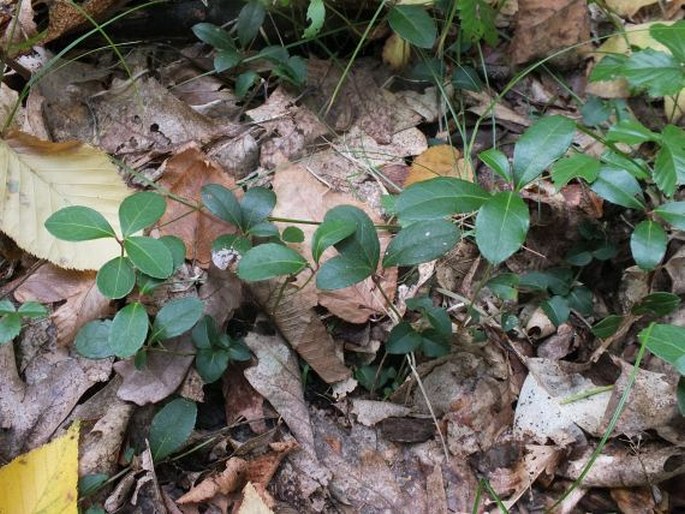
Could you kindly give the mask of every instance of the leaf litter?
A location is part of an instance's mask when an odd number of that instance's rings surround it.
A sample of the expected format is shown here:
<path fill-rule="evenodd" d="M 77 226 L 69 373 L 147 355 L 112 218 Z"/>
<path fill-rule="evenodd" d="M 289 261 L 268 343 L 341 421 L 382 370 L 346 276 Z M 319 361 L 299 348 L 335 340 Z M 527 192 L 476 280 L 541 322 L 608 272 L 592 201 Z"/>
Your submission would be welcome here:
<path fill-rule="evenodd" d="M 282 231 L 294 220 L 321 221 L 329 208 L 344 204 L 359 206 L 379 226 L 388 220 L 382 196 L 435 175 L 480 180 L 456 136 L 448 144 L 427 146 L 432 124 L 441 124 L 446 108 L 434 87 L 419 92 L 395 83 L 376 58 L 361 58 L 345 75 L 330 61 L 308 58 L 308 94 L 301 97 L 284 85 L 269 89 L 265 101 L 245 107 L 220 79 L 201 75 L 181 59 L 154 75 L 132 54 L 128 78 L 94 66 L 66 60 L 33 88 L 12 126 L 32 133 L 9 132 L 0 142 L 8 186 L 0 228 L 25 251 L 51 263 L 33 269 L 22 265 L 2 290 L 17 302 L 38 301 L 52 306 L 49 319 L 28 325 L 15 343 L 0 345 L 0 423 L 0 454 L 5 461 L 44 443 L 75 419 L 82 419 L 79 475 L 125 473 L 95 499 L 110 511 L 151 505 L 169 512 L 198 512 L 207 505 L 219 512 L 272 512 L 283 504 L 300 512 L 473 512 L 483 476 L 507 509 L 550 507 L 582 473 L 584 483 L 562 502 L 560 511 L 569 512 L 612 500 L 622 512 L 661 508 L 653 486 L 682 476 L 682 422 L 676 403 L 677 376 L 654 360 L 636 371 L 630 363 L 635 344 L 592 356 L 586 347 L 593 339 L 580 312 L 562 325 L 526 296 L 520 325 L 504 332 L 498 325 L 507 308 L 484 288 L 474 305 L 465 308 L 484 266 L 471 244 L 460 244 L 450 255 L 420 269 L 417 282 L 407 286 L 396 268 L 379 270 L 375 279 L 335 292 L 318 291 L 305 272 L 291 283 L 241 284 L 231 272 L 212 266 L 212 240 L 236 229 L 200 209 L 202 185 L 218 182 L 242 197 L 244 184 L 268 185 L 279 198 L 274 214 Z M 195 355 L 190 336 L 182 336 L 149 353 L 145 362 L 82 359 L 73 350 L 73 338 L 86 321 L 111 316 L 115 306 L 94 287 L 94 274 L 71 269 L 96 269 L 119 250 L 116 246 L 75 246 L 47 242 L 41 229 L 47 210 L 71 203 L 94 205 L 117 228 L 116 207 L 132 190 L 128 184 L 154 185 L 169 195 L 168 209 L 153 233 L 180 237 L 189 259 L 174 275 L 174 283 L 141 300 L 155 309 L 177 295 L 199 295 L 223 332 L 237 329 L 254 356 L 250 362 L 229 367 L 219 387 L 203 386 L 191 366 Z M 508 270 L 518 274 L 560 265 L 580 223 L 603 217 L 602 199 L 573 183 L 559 189 L 546 178 L 521 194 L 539 209 L 524 251 L 507 261 Z M 514 32 L 508 51 L 489 47 L 483 58 L 494 70 L 508 54 L 518 63 L 551 56 L 558 49 L 586 42 L 594 26 L 584 2 L 543 1 L 514 8 L 507 2 L 496 23 Z M 449 310 L 457 334 L 450 355 L 417 363 L 407 379 L 384 392 L 380 384 L 383 344 L 406 300 L 426 293 Z M 516 83 L 513 95 L 498 95 L 497 90 L 463 91 L 464 108 L 516 133 L 532 123 L 535 109 L 579 119 L 578 108 L 543 74 Z M 173 463 L 158 462 L 144 441 L 152 415 L 175 394 L 204 401 L 196 430 L 184 448 L 191 453 Z M 650 292 L 646 276 L 624 275 L 617 293 L 626 313 Z M 628 399 L 609 442 L 587 474 L 584 469 L 627 393 Z M 671 252 L 664 267 L 674 293 L 682 293 L 681 252 Z M 591 83 L 584 91 L 605 97 L 628 97 L 627 84 Z M 48 39 L 58 38 L 83 21 L 72 12 L 58 25 L 52 7 Z M 554 63 L 583 74 L 586 44 Z M 632 19 L 652 2 L 610 2 L 617 13 Z M 0 116 L 6 116 L 18 95 L 3 82 L 0 86 Z M 24 1 L 18 18 L 24 39 L 36 34 Z M 302 242 L 292 244 L 311 260 L 310 243 L 315 226 L 304 224 Z M 364 392 L 358 369 L 372 364 L 372 396 Z M 486 339 L 464 329 L 475 315 L 481 316 Z M 598 156 L 603 150 L 576 136 L 577 147 Z M 55 165 L 69 178 L 42 181 Z M 476 506 L 480 513 L 497 509 L 491 498 Z M 126 164 L 119 169 L 110 163 L 107 153 Z M 143 419 L 143 435 L 128 433 Z M 380 230 L 382 252 L 391 234 Z M 205 56 L 196 48 L 185 53 L 201 60 Z M 638 317 L 623 326 L 629 336 Z M 599 286 L 592 301 L 604 304 Z M 401 70 L 407 56 L 399 56 L 394 65 Z M 90 174 L 86 185 L 71 177 Z M 666 99 L 666 112 L 673 112 L 674 99 Z M 634 45 L 655 47 L 654 41 L 639 41 Z M 15 201 L 27 187 L 35 192 Z M 329 385 L 341 392 L 334 401 Z"/>

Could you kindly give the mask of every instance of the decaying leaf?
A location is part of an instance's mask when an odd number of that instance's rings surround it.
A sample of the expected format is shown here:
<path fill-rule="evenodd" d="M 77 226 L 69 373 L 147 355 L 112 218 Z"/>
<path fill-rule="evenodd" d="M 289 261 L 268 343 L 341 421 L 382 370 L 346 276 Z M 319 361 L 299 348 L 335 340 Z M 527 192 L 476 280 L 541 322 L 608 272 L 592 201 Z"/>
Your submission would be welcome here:
<path fill-rule="evenodd" d="M 405 187 L 417 182 L 441 176 L 445 176 L 454 177 L 469 181 L 474 181 L 473 171 L 461 154 L 461 152 L 450 145 L 436 145 L 429 148 L 413 160 L 409 174 L 404 183 Z"/>
<path fill-rule="evenodd" d="M 64 268 L 85 269 L 97 269 L 110 259 L 120 254 L 120 248 L 114 239 L 108 238 L 76 243 L 58 240 L 45 229 L 44 223 L 50 215 L 61 208 L 71 205 L 80 205 L 96 209 L 105 217 L 115 230 L 119 231 L 118 206 L 131 191 L 125 186 L 107 155 L 89 146 L 77 142 L 63 143 L 50 143 L 19 132 L 11 132 L 0 143 L 0 161 L 4 163 L 0 179 L 3 189 L 0 196 L 3 200 L 0 206 L 0 229 L 14 239 L 19 246 L 30 253 L 50 261 Z"/>

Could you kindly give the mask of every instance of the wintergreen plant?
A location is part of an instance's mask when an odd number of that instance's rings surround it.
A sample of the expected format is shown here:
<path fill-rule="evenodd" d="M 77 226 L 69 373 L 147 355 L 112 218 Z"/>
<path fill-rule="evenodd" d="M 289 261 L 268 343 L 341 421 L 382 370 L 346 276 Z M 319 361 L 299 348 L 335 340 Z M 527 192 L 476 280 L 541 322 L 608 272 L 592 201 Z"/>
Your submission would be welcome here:
<path fill-rule="evenodd" d="M 48 312 L 45 306 L 36 302 L 25 302 L 17 309 L 11 301 L 3 298 L 0 302 L 0 345 L 5 344 L 13 340 L 20 333 L 22 325 L 22 318 L 39 318 L 47 316 Z"/>

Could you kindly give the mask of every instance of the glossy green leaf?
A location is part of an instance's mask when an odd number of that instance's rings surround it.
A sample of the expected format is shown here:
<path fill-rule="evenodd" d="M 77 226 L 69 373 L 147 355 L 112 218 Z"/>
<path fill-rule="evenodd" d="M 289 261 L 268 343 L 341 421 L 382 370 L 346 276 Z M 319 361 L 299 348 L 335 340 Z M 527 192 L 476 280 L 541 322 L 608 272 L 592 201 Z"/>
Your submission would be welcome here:
<path fill-rule="evenodd" d="M 165 405 L 154 417 L 151 423 L 148 438 L 152 455 L 154 461 L 158 462 L 182 447 L 189 437 L 195 425 L 197 414 L 197 408 L 194 402 L 179 397 Z"/>
<path fill-rule="evenodd" d="M 570 308 L 583 316 L 590 316 L 593 312 L 593 295 L 590 289 L 584 286 L 577 286 L 572 288 L 566 299 Z"/>
<path fill-rule="evenodd" d="M 291 83 L 297 87 L 301 87 L 305 84 L 307 76 L 307 63 L 301 56 L 290 56 L 286 62 L 278 65 L 272 70 L 275 75 L 284 80 Z"/>
<path fill-rule="evenodd" d="M 662 192 L 670 197 L 675 191 L 676 185 L 685 183 L 685 132 L 681 129 L 673 125 L 666 125 L 662 132 L 662 145 L 657 154 L 654 166 L 654 181 Z"/>
<path fill-rule="evenodd" d="M 626 171 L 638 180 L 648 180 L 651 176 L 651 172 L 645 162 L 640 158 L 636 156 L 628 156 L 617 153 L 610 150 L 603 152 L 600 159 L 604 166 L 607 167 L 617 169 L 622 169 Z"/>
<path fill-rule="evenodd" d="M 631 308 L 631 312 L 636 315 L 647 314 L 651 314 L 657 316 L 665 316 L 675 311 L 681 302 L 679 296 L 671 293 L 663 292 L 656 292 L 646 296 L 637 304 Z"/>
<path fill-rule="evenodd" d="M 556 295 L 542 303 L 541 306 L 543 310 L 551 322 L 557 327 L 567 321 L 570 314 L 570 309 L 566 298 Z"/>
<path fill-rule="evenodd" d="M 353 234 L 356 229 L 356 224 L 351 220 L 337 218 L 333 219 L 326 219 L 318 226 L 313 235 L 311 243 L 312 251 L 312 255 L 315 262 L 318 263 L 321 256 L 326 249 L 338 243 Z"/>
<path fill-rule="evenodd" d="M 242 215 L 242 227 L 244 231 L 248 231 L 252 227 L 265 221 L 274 209 L 276 202 L 276 196 L 274 192 L 263 187 L 254 187 L 247 191 L 240 203 Z"/>
<path fill-rule="evenodd" d="M 496 265 L 502 262 L 515 253 L 522 245 L 525 240 L 529 226 L 529 214 L 527 206 L 516 192 L 500 192 L 495 195 L 482 206 L 476 217 L 476 242 L 481 253 L 490 263 Z"/>
<path fill-rule="evenodd" d="M 135 272 L 128 258 L 122 257 L 117 257 L 104 264 L 97 273 L 96 280 L 97 287 L 104 296 L 108 298 L 115 299 L 123 298 L 130 293 L 135 285 Z"/>
<path fill-rule="evenodd" d="M 316 275 L 316 285 L 319 290 L 336 290 L 348 287 L 364 280 L 370 276 L 376 271 L 376 267 L 373 267 L 362 261 L 338 255 L 324 262 L 321 266 Z"/>
<path fill-rule="evenodd" d="M 232 250 L 241 255 L 247 252 L 252 246 L 251 241 L 246 237 L 236 234 L 226 234 L 218 237 L 213 243 L 212 248 L 212 252 L 216 252 L 222 250 Z"/>
<path fill-rule="evenodd" d="M 114 356 L 116 352 L 110 345 L 109 338 L 112 324 L 112 320 L 95 320 L 87 323 L 80 329 L 75 339 L 75 346 L 78 353 L 83 356 L 92 359 L 100 359 Z"/>
<path fill-rule="evenodd" d="M 160 195 L 153 192 L 139 192 L 124 199 L 119 208 L 119 217 L 122 233 L 124 237 L 128 237 L 139 231 L 152 225 L 160 219 L 166 210 L 166 200 Z"/>
<path fill-rule="evenodd" d="M 339 254 L 349 260 L 358 261 L 364 264 L 375 272 L 379 262 L 380 256 L 380 245 L 376 229 L 372 221 L 364 211 L 356 207 L 348 205 L 340 205 L 329 210 L 324 217 L 324 221 L 337 220 L 346 220 L 354 222 L 356 226 L 355 230 L 352 235 L 342 240 L 334 245 Z"/>
<path fill-rule="evenodd" d="M 678 230 L 685 230 L 685 201 L 676 201 L 672 202 L 669 202 L 662 204 L 655 209 L 654 212 Z"/>
<path fill-rule="evenodd" d="M 204 349 L 198 349 L 195 358 L 195 366 L 203 381 L 208 384 L 216 381 L 222 376 L 228 365 L 230 358 L 228 350 L 220 348 L 212 348 Z"/>
<path fill-rule="evenodd" d="M 451 77 L 452 84 L 455 88 L 470 91 L 478 92 L 482 90 L 484 86 L 477 72 L 473 67 L 461 65 L 456 65 Z"/>
<path fill-rule="evenodd" d="M 170 235 L 166 235 L 157 239 L 167 247 L 172 257 L 173 269 L 176 269 L 185 262 L 186 252 L 185 242 L 178 237 Z"/>
<path fill-rule="evenodd" d="M 524 273 L 520 278 L 519 283 L 520 288 L 534 291 L 538 290 L 540 291 L 549 290 L 552 294 L 564 296 L 570 292 L 571 286 L 574 279 L 574 274 L 572 270 L 566 267 L 560 267 L 556 268 L 552 268 L 542 271 L 536 271 Z"/>
<path fill-rule="evenodd" d="M 685 361 L 682 356 L 685 356 L 685 328 L 669 324 L 661 324 L 651 323 L 648 327 L 644 329 L 638 334 L 638 338 L 642 344 L 646 345 L 647 349 L 655 355 L 667 362 L 675 366 L 681 375 L 685 375 Z"/>
<path fill-rule="evenodd" d="M 174 261 L 171 253 L 164 243 L 154 238 L 141 236 L 132 236 L 124 239 L 124 247 L 128 257 L 134 266 L 144 273 L 152 277 L 162 279 L 168 278 L 174 272 Z"/>
<path fill-rule="evenodd" d="M 218 73 L 221 73 L 237 66 L 241 60 L 241 54 L 236 50 L 234 49 L 218 50 L 213 61 L 214 70 Z"/>
<path fill-rule="evenodd" d="M 485 285 L 494 294 L 501 299 L 507 301 L 516 301 L 518 297 L 518 286 L 520 280 L 518 276 L 512 273 L 503 273 L 496 276 L 489 280 Z"/>
<path fill-rule="evenodd" d="M 551 172 L 552 179 L 557 189 L 560 189 L 570 181 L 574 179 L 581 178 L 590 184 L 597 178 L 601 164 L 597 159 L 585 154 L 577 153 L 561 159 L 552 165 Z"/>
<path fill-rule="evenodd" d="M 633 119 L 624 119 L 612 125 L 609 129 L 606 135 L 607 142 L 619 142 L 631 145 L 640 144 L 651 141 L 655 141 L 659 140 L 659 135 L 650 130 L 637 120 Z"/>
<path fill-rule="evenodd" d="M 478 154 L 479 159 L 506 181 L 512 181 L 512 176 L 511 167 L 508 159 L 503 152 L 493 147 Z"/>
<path fill-rule="evenodd" d="M 150 338 L 153 341 L 159 341 L 169 339 L 180 335 L 192 329 L 202 316 L 204 308 L 203 302 L 195 297 L 186 297 L 167 302 L 160 310 L 155 317 L 152 327 Z"/>
<path fill-rule="evenodd" d="M 289 226 L 284 229 L 281 237 L 284 242 L 291 243 L 300 243 L 304 242 L 305 236 L 304 232 L 298 227 L 293 226 Z"/>
<path fill-rule="evenodd" d="M 681 20 L 670 25 L 658 24 L 651 25 L 649 30 L 652 37 L 669 49 L 675 58 L 682 63 L 685 63 L 685 23 Z"/>
<path fill-rule="evenodd" d="M 630 243 L 631 252 L 636 263 L 640 268 L 647 271 L 652 270 L 658 266 L 665 254 L 668 241 L 667 235 L 661 225 L 653 221 L 646 220 L 639 223 L 635 228 L 631 236 Z"/>
<path fill-rule="evenodd" d="M 243 280 L 251 282 L 270 279 L 280 276 L 291 275 L 295 275 L 302 271 L 307 265 L 307 261 L 297 252 L 289 247 L 274 243 L 266 243 L 253 248 L 244 254 L 238 266 L 237 274 Z"/>
<path fill-rule="evenodd" d="M 627 80 L 630 85 L 640 89 L 645 89 L 652 97 L 660 97 L 677 94 L 685 84 L 685 74 L 679 62 L 672 55 L 649 48 L 647 48 L 631 54 L 624 64 L 621 73 Z"/>
<path fill-rule="evenodd" d="M 605 339 L 615 334 L 621 325 L 623 321 L 623 317 L 618 315 L 609 315 L 595 324 L 592 328 L 593 335 L 600 338 Z"/>
<path fill-rule="evenodd" d="M 322 30 L 325 19 L 326 9 L 323 0 L 309 0 L 309 4 L 307 10 L 306 17 L 310 24 L 304 30 L 302 37 L 306 39 L 313 38 Z"/>
<path fill-rule="evenodd" d="M 399 195 L 395 204 L 395 211 L 403 224 L 408 224 L 415 221 L 434 220 L 460 213 L 469 213 L 477 210 L 491 197 L 489 193 L 474 183 L 455 178 L 439 177 L 413 184 L 407 188 Z"/>
<path fill-rule="evenodd" d="M 640 209 L 644 209 L 644 205 L 642 199 L 642 190 L 637 180 L 628 172 L 624 170 L 611 167 L 602 167 L 599 172 L 597 179 L 592 183 L 591 188 L 593 191 L 606 200 L 613 203 L 627 208 Z"/>
<path fill-rule="evenodd" d="M 45 306 L 37 302 L 33 301 L 29 301 L 22 304 L 17 311 L 22 317 L 35 318 L 46 317 L 49 313 Z"/>
<path fill-rule="evenodd" d="M 448 221 L 441 219 L 417 222 L 403 228 L 392 240 L 388 246 L 383 261 L 383 267 L 400 266 L 409 266 L 433 260 L 445 254 L 454 247 L 460 238 L 460 232 L 454 224 Z"/>
<path fill-rule="evenodd" d="M 456 3 L 456 7 L 459 13 L 460 23 L 460 30 L 464 33 L 459 35 L 462 41 L 478 42 L 482 39 L 490 46 L 494 48 L 496 46 L 498 37 L 495 21 L 496 13 L 494 7 L 485 0 L 462 0 Z"/>
<path fill-rule="evenodd" d="M 231 36 L 223 29 L 211 23 L 198 23 L 191 28 L 196 37 L 203 42 L 210 45 L 218 50 L 230 50 L 235 48 L 235 44 Z"/>
<path fill-rule="evenodd" d="M 406 322 L 401 322 L 393 328 L 390 333 L 387 341 L 385 345 L 385 350 L 390 354 L 406 354 L 419 349 L 422 343 L 422 336 L 412 328 L 410 324 Z"/>
<path fill-rule="evenodd" d="M 194 327 L 192 331 L 192 339 L 197 349 L 208 349 L 212 347 L 219 338 L 215 320 L 210 315 L 204 315 Z"/>
<path fill-rule="evenodd" d="M 201 188 L 201 196 L 203 204 L 213 215 L 237 227 L 242 227 L 242 214 L 239 202 L 233 192 L 221 185 L 217 184 L 207 184 Z"/>
<path fill-rule="evenodd" d="M 59 210 L 52 214 L 45 222 L 46 229 L 56 238 L 68 241 L 84 241 L 112 237 L 116 237 L 114 230 L 104 216 L 92 208 L 81 206 L 70 206 Z"/>
<path fill-rule="evenodd" d="M 420 48 L 431 49 L 437 37 L 437 27 L 435 21 L 428 13 L 425 8 L 414 5 L 397 5 L 391 9 L 388 15 L 388 22 L 392 30 L 404 39 L 413 45 Z"/>
<path fill-rule="evenodd" d="M 240 362 L 250 360 L 252 356 L 249 349 L 243 340 L 231 340 L 231 343 L 228 347 L 228 352 L 230 361 L 235 361 Z M 229 336 L 223 335 L 221 339 L 227 339 Z"/>
<path fill-rule="evenodd" d="M 16 309 L 14 305 L 9 299 L 5 298 L 3 298 L 0 302 L 0 315 L 15 313 Z"/>
<path fill-rule="evenodd" d="M 0 317 L 0 345 L 11 341 L 21 332 L 21 316 L 17 313 L 10 313 Z"/>
<path fill-rule="evenodd" d="M 534 180 L 556 160 L 566 152 L 572 142 L 575 131 L 575 123 L 566 117 L 555 115 L 542 118 L 536 122 L 524 132 L 515 145 L 514 152 L 512 170 L 515 187 L 517 191 Z"/>
<path fill-rule="evenodd" d="M 263 59 L 273 64 L 282 64 L 287 62 L 289 55 L 287 48 L 280 45 L 272 45 L 261 49 L 257 55 L 261 59 Z"/>
<path fill-rule="evenodd" d="M 279 233 L 278 228 L 275 224 L 270 222 L 264 221 L 265 222 L 258 223 L 249 228 L 248 233 L 252 236 L 262 238 L 270 238 L 279 239 Z"/>
<path fill-rule="evenodd" d="M 590 82 L 603 81 L 610 81 L 623 76 L 625 67 L 628 57 L 624 55 L 612 54 L 603 57 L 594 67 L 589 77 Z"/>
<path fill-rule="evenodd" d="M 238 38 L 242 47 L 247 47 L 257 35 L 265 19 L 266 11 L 262 0 L 251 0 L 243 6 L 238 16 L 236 27 Z"/>
<path fill-rule="evenodd" d="M 240 74 L 237 78 L 235 82 L 234 92 L 237 98 L 242 99 L 246 96 L 251 87 L 259 80 L 259 75 L 251 69 Z"/>
<path fill-rule="evenodd" d="M 136 354 L 142 347 L 147 337 L 149 329 L 149 322 L 147 313 L 143 305 L 138 302 L 134 302 L 125 306 L 125 307 L 118 311 L 113 320 L 109 332 L 109 346 L 116 356 L 122 358 L 127 358 Z"/>

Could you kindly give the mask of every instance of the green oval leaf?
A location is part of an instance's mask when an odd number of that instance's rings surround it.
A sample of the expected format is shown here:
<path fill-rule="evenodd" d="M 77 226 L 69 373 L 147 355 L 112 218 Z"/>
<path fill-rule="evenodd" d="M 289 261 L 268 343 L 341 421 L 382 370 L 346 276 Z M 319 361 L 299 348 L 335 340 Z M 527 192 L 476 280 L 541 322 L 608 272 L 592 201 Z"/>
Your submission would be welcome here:
<path fill-rule="evenodd" d="M 663 228 L 657 222 L 646 220 L 638 224 L 632 233 L 630 242 L 631 252 L 636 263 L 641 269 L 649 271 L 655 268 L 661 261 L 665 254 L 668 241 L 668 238 Z"/>
<path fill-rule="evenodd" d="M 266 10 L 261 0 L 252 0 L 243 6 L 239 13 L 236 28 L 240 43 L 243 48 L 247 46 L 258 34 L 266 15 Z"/>
<path fill-rule="evenodd" d="M 150 226 L 159 220 L 166 210 L 166 201 L 161 195 L 151 192 L 139 192 L 124 199 L 119 208 L 119 217 L 123 236 L 127 237 L 145 228 Z"/>
<path fill-rule="evenodd" d="M 380 245 L 376 229 L 372 221 L 364 211 L 356 207 L 348 205 L 340 205 L 329 210 L 324 217 L 324 222 L 335 220 L 345 220 L 352 221 L 356 227 L 354 233 L 348 237 L 343 239 L 334 245 L 336 249 L 343 257 L 349 261 L 358 261 L 362 264 L 370 269 L 374 272 L 378 266 L 380 255 Z"/>
<path fill-rule="evenodd" d="M 216 381 L 222 376 L 228 365 L 230 358 L 228 350 L 217 348 L 211 348 L 207 349 L 199 349 L 195 358 L 195 366 L 203 381 L 208 384 Z"/>
<path fill-rule="evenodd" d="M 117 257 L 104 264 L 97 273 L 96 280 L 97 287 L 104 296 L 108 298 L 115 299 L 123 298 L 130 293 L 135 285 L 135 272 L 129 260 L 124 257 Z"/>
<path fill-rule="evenodd" d="M 602 167 L 599 172 L 597 179 L 592 183 L 591 188 L 593 191 L 606 200 L 613 203 L 627 208 L 640 209 L 644 209 L 644 205 L 642 201 L 642 190 L 637 180 L 627 170 L 610 167 Z"/>
<path fill-rule="evenodd" d="M 185 262 L 186 252 L 185 243 L 178 237 L 170 235 L 159 237 L 158 241 L 162 242 L 167 248 L 172 256 L 173 268 L 176 269 Z"/>
<path fill-rule="evenodd" d="M 129 258 L 135 267 L 144 273 L 152 277 L 162 279 L 168 278 L 174 272 L 174 264 L 172 254 L 164 243 L 154 238 L 141 236 L 132 236 L 124 239 L 124 247 Z"/>
<path fill-rule="evenodd" d="M 242 279 L 250 282 L 264 280 L 286 275 L 295 275 L 304 269 L 308 262 L 296 251 L 288 247 L 274 243 L 268 243 L 254 247 L 244 254 L 238 266 L 238 276 Z"/>
<path fill-rule="evenodd" d="M 301 243 L 305 240 L 305 235 L 303 231 L 298 227 L 293 226 L 289 226 L 284 229 L 282 236 L 282 241 L 289 243 Z"/>
<path fill-rule="evenodd" d="M 423 339 L 421 335 L 413 329 L 409 323 L 405 322 L 401 322 L 393 328 L 390 333 L 387 341 L 385 345 L 385 350 L 390 354 L 406 354 L 415 351 L 422 345 Z"/>
<path fill-rule="evenodd" d="M 111 320 L 95 320 L 87 323 L 79 330 L 75 340 L 75 346 L 78 353 L 83 356 L 92 359 L 99 359 L 111 357 L 115 355 L 115 351 L 110 347 L 109 338 L 112 322 Z"/>
<path fill-rule="evenodd" d="M 668 202 L 661 205 L 654 210 L 654 212 L 678 230 L 685 230 L 685 201 L 677 201 L 673 202 Z"/>
<path fill-rule="evenodd" d="M 650 141 L 657 141 L 660 136 L 650 130 L 637 120 L 633 119 L 623 119 L 611 126 L 606 135 L 607 141 L 614 142 L 620 142 L 632 145 L 641 144 Z"/>
<path fill-rule="evenodd" d="M 665 361 L 676 366 L 681 375 L 685 375 L 685 361 L 683 357 L 685 354 L 685 328 L 676 326 L 669 324 L 660 324 L 652 323 L 638 334 L 638 338 L 642 344 L 645 344 L 648 350 Z"/>
<path fill-rule="evenodd" d="M 392 8 L 388 15 L 388 22 L 392 30 L 404 39 L 415 46 L 428 49 L 432 48 L 437 36 L 437 27 L 435 21 L 427 12 L 424 8 L 413 5 L 399 5 Z"/>
<path fill-rule="evenodd" d="M 570 309 L 569 304 L 566 298 L 556 295 L 542 303 L 541 307 L 551 322 L 557 327 L 567 321 L 570 314 Z"/>
<path fill-rule="evenodd" d="M 16 313 L 10 313 L 0 317 L 0 345 L 11 341 L 21 332 L 21 316 Z"/>
<path fill-rule="evenodd" d="M 191 28 L 196 37 L 205 43 L 210 45 L 219 50 L 230 50 L 235 48 L 234 41 L 227 31 L 211 23 L 198 23 Z"/>
<path fill-rule="evenodd" d="M 631 312 L 636 315 L 647 314 L 652 314 L 658 316 L 665 316 L 674 311 L 681 303 L 679 296 L 671 293 L 663 292 L 656 292 L 646 296 L 637 304 L 631 308 Z"/>
<path fill-rule="evenodd" d="M 631 86 L 642 89 L 646 89 L 651 97 L 660 97 L 677 94 L 683 87 L 685 80 L 685 75 L 681 65 L 672 55 L 649 48 L 633 52 L 624 63 L 621 72 Z"/>
<path fill-rule="evenodd" d="M 668 196 L 672 195 L 675 191 L 676 185 L 685 183 L 685 132 L 680 128 L 670 124 L 665 126 L 661 134 L 661 147 L 657 154 L 654 164 L 654 170 L 653 175 L 654 181 L 662 192 Z"/>
<path fill-rule="evenodd" d="M 148 437 L 153 460 L 157 462 L 179 449 L 189 437 L 195 425 L 197 414 L 197 408 L 194 402 L 180 398 L 168 403 L 156 414 L 151 423 Z"/>
<path fill-rule="evenodd" d="M 248 190 L 243 197 L 240 203 L 242 214 L 242 227 L 245 232 L 251 228 L 265 221 L 276 205 L 276 196 L 274 192 L 263 187 L 255 187 Z"/>
<path fill-rule="evenodd" d="M 527 235 L 529 224 L 529 215 L 528 208 L 516 192 L 501 192 L 495 195 L 482 206 L 476 217 L 476 243 L 483 256 L 494 265 L 501 263 L 516 252 L 522 245 Z"/>
<path fill-rule="evenodd" d="M 503 152 L 493 147 L 478 154 L 479 159 L 487 166 L 497 173 L 501 177 L 505 180 L 508 181 L 512 180 L 511 167 L 508 159 Z"/>
<path fill-rule="evenodd" d="M 445 254 L 455 246 L 460 237 L 460 232 L 454 224 L 445 220 L 434 220 L 414 223 L 404 228 L 396 235 L 387 248 L 383 262 L 383 267 L 400 266 L 409 266 L 433 260 Z"/>
<path fill-rule="evenodd" d="M 651 25 L 649 29 L 651 36 L 670 50 L 674 57 L 681 62 L 685 62 L 685 22 L 678 21 L 670 25 L 658 24 Z"/>
<path fill-rule="evenodd" d="M 204 206 L 214 215 L 221 219 L 238 227 L 242 227 L 242 217 L 240 205 L 233 192 L 218 184 L 207 184 L 201 188 L 201 196 Z"/>
<path fill-rule="evenodd" d="M 517 142 L 515 146 L 513 160 L 513 177 L 516 190 L 520 189 L 537 178 L 543 171 L 566 152 L 572 142 L 575 131 L 575 123 L 566 117 L 555 115 L 542 118 L 527 129 Z"/>
<path fill-rule="evenodd" d="M 45 222 L 46 229 L 54 236 L 60 239 L 68 241 L 84 241 L 110 237 L 116 237 L 114 230 L 101 213 L 91 208 L 82 206 L 70 206 L 59 210 L 50 216 Z"/>
<path fill-rule="evenodd" d="M 311 243 L 313 258 L 317 264 L 321 256 L 326 249 L 338 243 L 355 232 L 356 228 L 356 224 L 352 220 L 338 219 L 329 219 L 323 221 L 317 228 L 313 235 Z"/>
<path fill-rule="evenodd" d="M 221 73 L 230 69 L 234 67 L 239 64 L 241 60 L 241 56 L 236 50 L 232 49 L 228 49 L 224 50 L 219 50 L 216 54 L 213 61 L 214 69 L 217 73 Z"/>
<path fill-rule="evenodd" d="M 204 305 L 202 301 L 194 297 L 187 297 L 170 301 L 162 307 L 155 317 L 152 327 L 150 339 L 154 341 L 166 340 L 180 335 L 193 328 L 200 319 L 203 313 Z"/>
<path fill-rule="evenodd" d="M 14 305 L 9 299 L 5 298 L 3 298 L 0 302 L 0 315 L 14 313 L 16 312 L 16 309 Z"/>
<path fill-rule="evenodd" d="M 328 260 L 322 264 L 316 275 L 316 285 L 319 290 L 336 290 L 348 287 L 364 280 L 370 276 L 375 272 L 376 266 L 372 267 L 362 261 L 338 255 Z"/>
<path fill-rule="evenodd" d="M 33 301 L 29 301 L 22 304 L 17 311 L 22 317 L 37 318 L 47 316 L 48 312 L 47 308 L 43 305 L 37 302 Z"/>
<path fill-rule="evenodd" d="M 445 177 L 438 177 L 413 184 L 407 188 L 399 195 L 395 204 L 395 211 L 403 224 L 408 224 L 415 221 L 434 220 L 460 213 L 468 213 L 479 209 L 483 203 L 491 197 L 489 193 L 476 184 L 460 179 Z"/>
<path fill-rule="evenodd" d="M 149 322 L 147 313 L 143 305 L 138 302 L 134 302 L 125 306 L 125 307 L 118 311 L 113 320 L 109 332 L 109 347 L 116 357 L 127 358 L 136 354 L 143 345 L 147 337 L 149 326 Z"/>
<path fill-rule="evenodd" d="M 616 333 L 620 326 L 623 321 L 623 317 L 618 315 L 609 315 L 595 324 L 591 330 L 593 335 L 600 338 L 605 339 L 611 336 Z"/>

